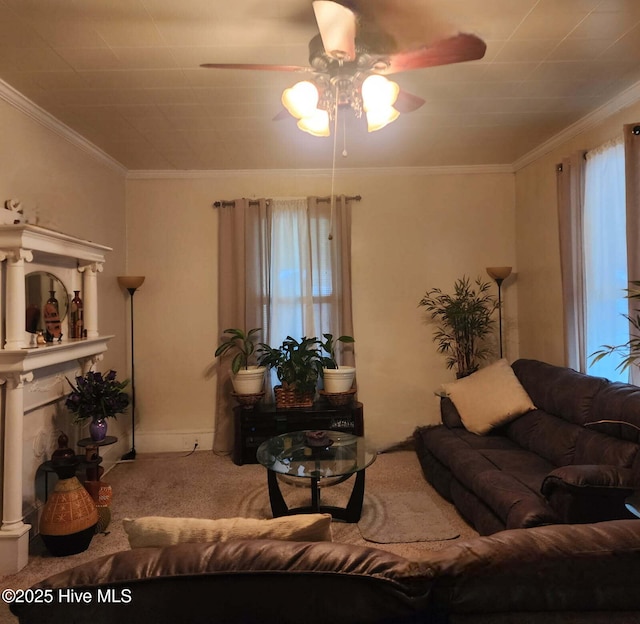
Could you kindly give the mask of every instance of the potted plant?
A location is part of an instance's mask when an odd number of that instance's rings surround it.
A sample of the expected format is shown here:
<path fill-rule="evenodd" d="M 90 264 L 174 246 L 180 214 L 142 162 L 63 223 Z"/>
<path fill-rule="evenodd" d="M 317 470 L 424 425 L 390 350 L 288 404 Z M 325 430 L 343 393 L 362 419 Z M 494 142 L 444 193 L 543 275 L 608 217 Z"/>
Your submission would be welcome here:
<path fill-rule="evenodd" d="M 215 357 L 219 357 L 236 352 L 231 362 L 232 382 L 235 393 L 239 395 L 253 395 L 262 393 L 265 367 L 256 365 L 255 344 L 256 335 L 262 328 L 253 328 L 246 332 L 238 328 L 224 329 L 223 339 L 215 352 Z"/>
<path fill-rule="evenodd" d="M 275 370 L 281 385 L 274 388 L 277 407 L 309 407 L 313 405 L 318 379 L 322 373 L 323 362 L 317 338 L 304 337 L 299 341 L 288 335 L 280 347 L 275 348 L 264 343 L 260 344 L 259 364 Z"/>
<path fill-rule="evenodd" d="M 325 342 L 319 341 L 320 347 L 329 355 L 322 358 L 323 367 L 324 391 L 328 394 L 336 394 L 349 392 L 352 388 L 356 370 L 354 366 L 339 366 L 337 362 L 337 355 L 336 353 L 337 343 L 350 344 L 355 342 L 353 337 L 346 335 L 342 335 L 334 340 L 333 335 L 328 332 L 323 335 Z"/>
<path fill-rule="evenodd" d="M 494 323 L 492 315 L 498 305 L 494 296 L 489 293 L 490 284 L 477 278 L 473 287 L 468 277 L 464 276 L 455 282 L 453 295 L 445 294 L 438 287 L 428 290 L 418 305 L 425 307 L 431 319 L 438 325 L 433 337 L 434 341 L 438 343 L 438 352 L 447 355 L 447 368 L 456 368 L 457 378 L 469 375 L 478 369 L 480 360 L 486 359 L 492 352 L 485 344 L 484 339 L 492 330 Z"/>
<path fill-rule="evenodd" d="M 591 354 L 593 364 L 605 357 L 614 353 L 619 353 L 623 355 L 623 358 L 616 368 L 621 372 L 623 372 L 633 365 L 638 365 L 640 358 L 640 313 L 636 313 L 635 318 L 628 314 L 623 315 L 629 322 L 633 329 L 630 338 L 626 343 L 619 345 L 604 345 L 597 351 Z M 625 289 L 626 293 L 625 298 L 629 299 L 640 300 L 640 281 L 631 281 L 632 288 Z"/>
<path fill-rule="evenodd" d="M 91 421 L 89 427 L 91 438 L 97 442 L 101 441 L 105 438 L 107 430 L 107 418 L 116 418 L 117 414 L 124 413 L 129 405 L 129 395 L 123 391 L 129 382 L 128 380 L 120 382 L 116 380 L 117 371 L 111 370 L 104 376 L 99 372 L 89 371 L 83 376 L 76 376 L 75 385 L 67 378 L 72 390 L 67 397 L 65 405 L 69 411 L 75 414 L 74 423 L 83 423 L 87 420 Z"/>

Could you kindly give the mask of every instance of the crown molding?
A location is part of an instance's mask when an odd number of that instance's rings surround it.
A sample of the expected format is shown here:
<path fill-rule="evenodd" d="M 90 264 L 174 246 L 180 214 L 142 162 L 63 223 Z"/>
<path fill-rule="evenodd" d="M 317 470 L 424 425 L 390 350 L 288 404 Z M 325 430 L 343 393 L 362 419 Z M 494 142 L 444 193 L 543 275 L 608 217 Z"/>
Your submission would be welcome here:
<path fill-rule="evenodd" d="M 56 118 L 23 95 L 9 84 L 0 79 L 0 98 L 13 107 L 56 134 L 103 164 L 122 175 L 126 175 L 128 169 L 81 135 Z"/>
<path fill-rule="evenodd" d="M 331 169 L 270 169 L 234 170 L 128 170 L 127 179 L 197 179 L 218 178 L 268 176 L 280 175 L 292 177 L 326 177 L 331 175 Z M 344 176 L 417 175 L 421 176 L 430 175 L 510 174 L 515 172 L 512 165 L 463 165 L 459 166 L 390 167 L 368 168 L 344 168 L 336 169 L 335 173 L 336 177 Z"/>
<path fill-rule="evenodd" d="M 580 119 L 515 161 L 512 166 L 515 172 L 536 161 L 571 139 L 595 126 L 623 109 L 640 101 L 640 81 L 633 85 L 605 104 Z"/>

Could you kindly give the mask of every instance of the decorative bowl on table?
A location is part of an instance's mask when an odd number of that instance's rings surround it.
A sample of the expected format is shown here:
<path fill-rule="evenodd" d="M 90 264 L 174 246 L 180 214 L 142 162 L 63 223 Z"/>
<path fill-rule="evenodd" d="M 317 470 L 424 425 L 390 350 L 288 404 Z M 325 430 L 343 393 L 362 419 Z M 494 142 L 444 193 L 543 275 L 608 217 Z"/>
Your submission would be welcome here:
<path fill-rule="evenodd" d="M 305 445 L 313 449 L 327 449 L 335 442 L 328 436 L 326 431 L 309 431 L 305 433 Z"/>

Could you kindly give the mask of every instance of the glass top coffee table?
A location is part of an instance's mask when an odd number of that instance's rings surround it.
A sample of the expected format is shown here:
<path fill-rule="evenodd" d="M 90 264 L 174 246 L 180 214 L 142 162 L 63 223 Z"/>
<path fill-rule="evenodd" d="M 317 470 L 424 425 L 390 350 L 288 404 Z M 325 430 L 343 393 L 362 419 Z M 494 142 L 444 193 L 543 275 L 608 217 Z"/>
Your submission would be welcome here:
<path fill-rule="evenodd" d="M 303 431 L 286 433 L 269 439 L 261 444 L 257 451 L 257 459 L 267 470 L 269 496 L 273 516 L 276 517 L 298 513 L 330 513 L 333 518 L 353 523 L 358 521 L 361 517 L 365 480 L 365 469 L 376 460 L 376 452 L 364 438 L 337 431 Z M 278 481 L 278 475 L 308 480 L 311 488 L 311 502 L 309 506 L 289 509 L 282 495 Z M 353 489 L 346 507 L 322 506 L 320 499 L 321 485 L 336 485 L 355 475 L 355 479 Z"/>

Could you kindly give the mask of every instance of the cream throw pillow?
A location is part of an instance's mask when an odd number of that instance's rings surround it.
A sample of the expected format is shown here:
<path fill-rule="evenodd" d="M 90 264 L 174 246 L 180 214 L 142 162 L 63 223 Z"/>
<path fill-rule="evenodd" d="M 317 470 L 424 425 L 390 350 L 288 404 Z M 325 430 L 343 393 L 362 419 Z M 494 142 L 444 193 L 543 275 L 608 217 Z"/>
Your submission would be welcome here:
<path fill-rule="evenodd" d="M 469 376 L 443 386 L 444 390 L 455 406 L 466 429 L 479 435 L 484 435 L 497 426 L 504 424 L 529 411 L 536 408 L 505 358 L 500 360 L 475 372 Z"/>
<path fill-rule="evenodd" d="M 150 547 L 162 547 L 185 542 L 212 542 L 247 539 L 270 539 L 296 541 L 332 541 L 331 514 L 299 514 L 271 519 L 236 518 L 220 519 L 176 518 L 151 516 L 134 519 L 123 519 L 123 523 L 131 548 Z"/>

